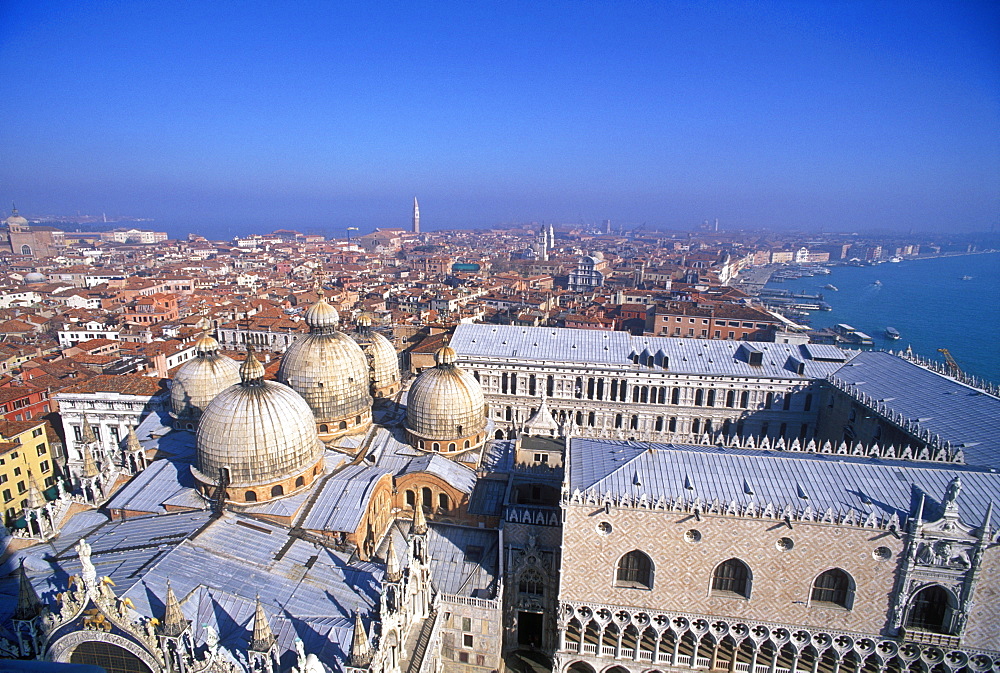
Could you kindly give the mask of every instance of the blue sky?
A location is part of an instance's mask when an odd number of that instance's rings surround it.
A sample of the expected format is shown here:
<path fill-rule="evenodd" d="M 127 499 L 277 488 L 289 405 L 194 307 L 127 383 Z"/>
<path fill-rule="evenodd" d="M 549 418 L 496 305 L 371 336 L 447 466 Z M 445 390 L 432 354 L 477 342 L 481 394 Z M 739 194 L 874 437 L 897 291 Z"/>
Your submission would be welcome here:
<path fill-rule="evenodd" d="M 109 213 L 147 217 L 209 233 L 243 227 L 341 231 L 348 226 L 406 226 L 413 195 L 420 197 L 423 224 L 430 229 L 518 221 L 647 223 L 648 227 L 685 228 L 717 216 L 725 226 L 852 230 L 877 228 L 984 230 L 997 223 L 1000 206 L 1000 7 L 995 2 L 384 2 L 57 2 L 6 0 L 0 4 L 0 78 L 6 93 L 0 124 L 0 199 L 27 214 Z"/>

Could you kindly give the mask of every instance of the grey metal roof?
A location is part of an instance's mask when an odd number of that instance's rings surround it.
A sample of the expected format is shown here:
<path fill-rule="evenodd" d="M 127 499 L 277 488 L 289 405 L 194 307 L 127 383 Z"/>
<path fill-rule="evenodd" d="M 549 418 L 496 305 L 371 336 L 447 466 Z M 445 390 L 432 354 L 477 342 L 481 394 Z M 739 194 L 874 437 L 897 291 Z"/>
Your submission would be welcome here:
<path fill-rule="evenodd" d="M 470 515 L 500 516 L 508 483 L 507 479 L 479 479 L 470 497 L 467 510 Z"/>
<path fill-rule="evenodd" d="M 434 584 L 440 591 L 450 594 L 493 599 L 498 569 L 499 547 L 499 531 L 436 523 L 430 523 L 428 529 L 428 544 L 431 561 L 431 571 Z M 472 555 L 478 550 L 478 555 Z"/>
<path fill-rule="evenodd" d="M 169 503 L 174 505 L 202 509 L 207 509 L 207 503 L 200 497 L 195 489 L 190 464 L 166 459 L 154 461 L 114 495 L 106 505 L 107 509 L 112 510 L 120 509 L 138 512 L 163 513 L 167 511 L 162 505 Z"/>
<path fill-rule="evenodd" d="M 370 466 L 365 464 L 349 465 L 325 481 L 316 497 L 311 509 L 299 525 L 305 529 L 351 532 L 356 530 L 365 512 L 376 482 L 389 472 L 383 468 Z"/>
<path fill-rule="evenodd" d="M 476 483 L 476 473 L 470 468 L 438 455 L 428 454 L 412 459 L 402 473 L 425 472 L 436 475 L 458 490 L 464 493 L 471 493 Z"/>
<path fill-rule="evenodd" d="M 359 611 L 368 625 L 378 603 L 384 567 L 374 562 L 350 562 L 348 555 L 291 536 L 287 528 L 238 514 L 227 514 L 205 526 L 210 520 L 208 512 L 159 515 L 103 524 L 86 532 L 98 576 L 110 576 L 117 594 L 129 597 L 141 614 L 162 618 L 168 578 L 179 599 L 186 618 L 191 619 L 197 641 L 204 641 L 204 629 L 211 626 L 219 632 L 223 648 L 245 652 L 252 628 L 255 596 L 259 594 L 283 654 L 282 661 L 285 668 L 294 663 L 294 638 L 303 638 L 307 652 L 316 654 L 327 667 L 341 671 L 353 636 L 353 612 Z M 65 590 L 66 577 L 81 570 L 74 546 L 79 536 L 67 540 L 62 535 L 56 543 L 37 545 L 22 552 L 30 578 L 44 601 L 52 603 L 54 592 Z M 16 603 L 16 558 L 7 564 L 8 576 L 0 582 L 0 617 L 6 618 Z"/>
<path fill-rule="evenodd" d="M 1000 468 L 1000 400 L 948 377 L 931 371 L 897 356 L 884 352 L 864 352 L 836 370 L 834 376 L 851 387 L 852 392 L 865 394 L 876 401 L 880 401 L 904 417 L 918 423 L 919 427 L 937 435 L 955 447 L 961 447 L 967 464 Z"/>
<path fill-rule="evenodd" d="M 811 359 L 799 344 L 759 343 L 665 337 L 636 337 L 625 332 L 478 324 L 460 324 L 449 345 L 457 352 L 459 365 L 489 359 L 508 359 L 556 364 L 563 362 L 648 372 L 651 368 L 633 363 L 632 354 L 663 352 L 669 359 L 668 372 L 699 375 L 722 375 L 771 378 L 822 378 L 840 366 L 841 362 L 819 362 Z M 764 354 L 762 366 L 750 366 L 745 353 L 746 347 L 757 349 Z M 800 376 L 786 365 L 791 355 L 805 362 L 804 372 Z M 847 359 L 855 353 L 841 350 L 843 358 Z M 655 365 L 652 369 L 663 371 L 663 366 Z"/>
<path fill-rule="evenodd" d="M 681 498 L 689 503 L 697 499 L 709 503 L 717 499 L 725 505 L 732 501 L 743 507 L 753 503 L 760 507 L 770 504 L 800 512 L 808 507 L 817 512 L 853 510 L 864 518 L 874 511 L 880 515 L 906 517 L 913 506 L 914 487 L 927 495 L 926 518 L 931 517 L 953 476 L 961 475 L 962 491 L 958 501 L 963 522 L 972 526 L 980 526 L 990 501 L 1000 504 L 1000 474 L 973 470 L 948 464 L 876 459 L 835 455 L 769 451 L 578 438 L 570 440 L 567 475 L 569 490 L 636 498 L 646 495 L 649 500 Z"/>

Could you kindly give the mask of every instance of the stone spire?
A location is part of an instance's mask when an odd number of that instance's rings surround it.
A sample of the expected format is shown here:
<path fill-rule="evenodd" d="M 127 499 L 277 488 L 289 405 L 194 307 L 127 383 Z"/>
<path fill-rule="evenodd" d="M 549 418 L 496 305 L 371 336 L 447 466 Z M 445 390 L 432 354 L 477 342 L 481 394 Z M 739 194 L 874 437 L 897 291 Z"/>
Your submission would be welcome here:
<path fill-rule="evenodd" d="M 86 415 L 83 416 L 82 441 L 85 443 L 96 443 L 97 441 L 92 428 Z"/>
<path fill-rule="evenodd" d="M 393 539 L 392 533 L 390 531 L 388 544 L 386 552 L 386 573 L 385 577 L 388 582 L 398 582 L 402 576 L 402 570 L 400 566 Z"/>
<path fill-rule="evenodd" d="M 14 620 L 28 621 L 37 617 L 41 610 L 42 606 L 39 598 L 28 578 L 24 569 L 23 558 L 19 567 L 19 588 L 17 605 L 13 617 Z"/>
<path fill-rule="evenodd" d="M 413 204 L 412 227 L 412 233 L 420 233 L 420 224 L 419 205 L 416 197 L 414 197 Z"/>
<path fill-rule="evenodd" d="M 419 502 L 415 503 L 413 516 L 412 531 L 415 534 L 425 534 L 427 531 L 427 522 L 421 505 Z"/>
<path fill-rule="evenodd" d="M 35 510 L 44 507 L 46 502 L 44 497 L 38 488 L 35 480 L 30 470 L 27 472 L 27 478 L 29 486 L 26 509 Z"/>
<path fill-rule="evenodd" d="M 270 651 L 274 644 L 276 639 L 273 633 L 258 594 L 256 598 L 256 609 L 254 618 L 252 639 L 250 645 L 250 650 L 256 652 L 266 652 Z"/>
<path fill-rule="evenodd" d="M 93 454 L 90 443 L 84 443 L 82 451 L 83 451 L 83 461 L 82 476 L 85 478 L 94 478 L 99 474 Z"/>
<path fill-rule="evenodd" d="M 142 452 L 143 449 L 135 433 L 134 427 L 130 426 L 128 431 L 126 448 L 129 452 L 134 453 Z"/>
<path fill-rule="evenodd" d="M 360 612 L 355 612 L 355 619 L 350 662 L 351 666 L 357 668 L 366 668 L 371 662 L 372 654 L 367 635 L 360 616 Z"/>
<path fill-rule="evenodd" d="M 165 613 L 161 629 L 161 634 L 168 637 L 177 637 L 187 628 L 188 622 L 184 619 L 179 602 L 168 579 Z"/>
<path fill-rule="evenodd" d="M 532 416 L 527 421 L 524 427 L 527 434 L 535 436 L 548 434 L 553 435 L 558 431 L 558 425 L 551 415 L 547 408 L 546 399 L 543 393 L 541 399 L 540 406 Z"/>

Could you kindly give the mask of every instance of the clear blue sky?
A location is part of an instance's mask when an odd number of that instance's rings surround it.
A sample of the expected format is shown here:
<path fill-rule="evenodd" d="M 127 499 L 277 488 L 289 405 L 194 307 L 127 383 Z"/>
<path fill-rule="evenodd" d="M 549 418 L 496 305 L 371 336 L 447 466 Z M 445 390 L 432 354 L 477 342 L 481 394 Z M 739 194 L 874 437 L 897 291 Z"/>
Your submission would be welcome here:
<path fill-rule="evenodd" d="M 1000 4 L 993 2 L 765 2 L 352 2 L 132 2 L 4 0 L 0 4 L 0 77 L 5 93 L 0 126 L 0 209 L 14 200 L 23 214 L 101 213 L 152 217 L 163 223 L 190 222 L 193 230 L 280 226 L 341 231 L 348 225 L 406 226 L 413 195 L 419 196 L 425 227 L 485 226 L 504 221 L 617 221 L 680 228 L 717 216 L 728 226 L 855 230 L 869 228 L 984 230 L 997 223 L 1000 206 Z"/>

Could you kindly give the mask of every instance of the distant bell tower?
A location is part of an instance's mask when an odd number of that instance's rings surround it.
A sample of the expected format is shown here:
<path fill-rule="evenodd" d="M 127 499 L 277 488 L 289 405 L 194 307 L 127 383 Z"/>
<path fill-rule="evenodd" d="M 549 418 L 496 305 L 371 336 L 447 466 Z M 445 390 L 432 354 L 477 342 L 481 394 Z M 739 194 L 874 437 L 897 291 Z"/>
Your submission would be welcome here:
<path fill-rule="evenodd" d="M 419 207 L 418 202 L 416 197 L 414 197 L 413 204 L 412 229 L 412 233 L 420 233 L 420 222 Z"/>

